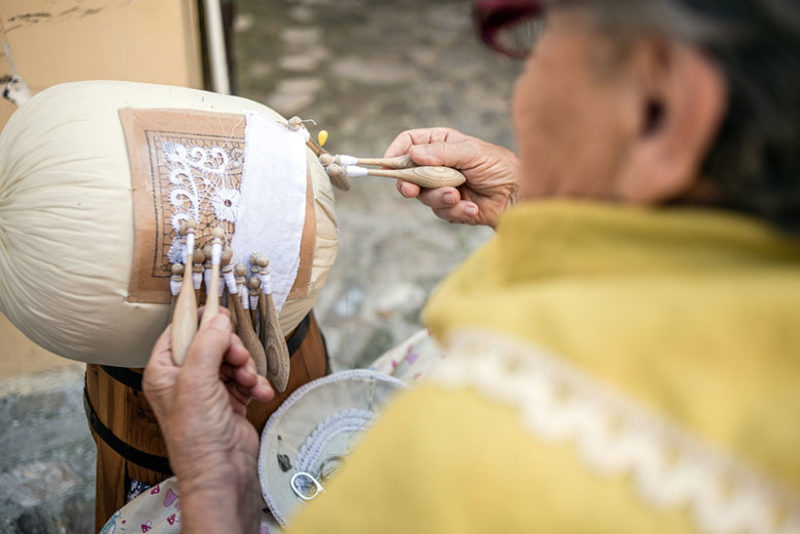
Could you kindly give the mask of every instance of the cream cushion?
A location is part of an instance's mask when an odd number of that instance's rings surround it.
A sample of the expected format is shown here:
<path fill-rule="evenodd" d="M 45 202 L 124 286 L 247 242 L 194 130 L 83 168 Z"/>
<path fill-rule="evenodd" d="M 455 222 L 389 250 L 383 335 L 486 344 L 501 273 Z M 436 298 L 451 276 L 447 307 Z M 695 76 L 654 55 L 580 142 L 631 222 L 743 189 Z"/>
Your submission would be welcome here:
<path fill-rule="evenodd" d="M 61 356 L 86 362 L 138 368 L 146 364 L 153 343 L 168 322 L 168 305 L 127 302 L 126 298 L 133 261 L 134 230 L 131 177 L 125 139 L 118 115 L 119 108 L 167 108 L 238 114 L 250 109 L 283 121 L 273 110 L 247 99 L 183 88 L 115 81 L 92 81 L 58 85 L 41 92 L 16 110 L 0 136 L 0 311 L 34 342 Z M 290 332 L 311 309 L 334 260 L 338 246 L 332 189 L 326 174 L 309 149 L 308 162 L 313 190 L 316 219 L 315 249 L 308 294 L 300 299 L 286 301 L 280 317 L 283 334 Z"/>

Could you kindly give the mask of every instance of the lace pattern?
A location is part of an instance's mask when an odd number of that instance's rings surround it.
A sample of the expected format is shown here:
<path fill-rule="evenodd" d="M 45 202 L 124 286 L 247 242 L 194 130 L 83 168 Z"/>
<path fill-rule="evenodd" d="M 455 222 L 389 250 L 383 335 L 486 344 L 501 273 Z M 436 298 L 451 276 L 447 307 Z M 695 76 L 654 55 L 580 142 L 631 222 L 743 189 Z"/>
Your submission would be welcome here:
<path fill-rule="evenodd" d="M 169 220 L 174 232 L 168 254 L 170 262 L 182 261 L 183 249 L 178 236 L 181 225 L 190 218 L 208 227 L 214 222 L 227 225 L 229 230 L 235 222 L 239 207 L 241 175 L 241 149 L 235 148 L 233 158 L 228 149 L 218 146 L 187 145 L 176 141 L 164 141 L 161 146 L 162 158 L 160 162 L 168 171 L 168 200 L 173 212 Z"/>
<path fill-rule="evenodd" d="M 781 487 L 737 460 L 705 443 L 658 415 L 613 392 L 569 364 L 540 350 L 500 336 L 471 330 L 453 335 L 447 351 L 450 356 L 441 363 L 432 378 L 439 384 L 448 388 L 471 387 L 487 397 L 516 407 L 525 426 L 536 438 L 549 442 L 573 441 L 584 464 L 593 471 L 608 476 L 630 476 L 638 493 L 649 505 L 663 509 L 687 506 L 699 530 L 707 534 L 740 533 L 754 534 L 775 533 L 787 534 L 800 532 L 800 499 L 794 491 Z"/>

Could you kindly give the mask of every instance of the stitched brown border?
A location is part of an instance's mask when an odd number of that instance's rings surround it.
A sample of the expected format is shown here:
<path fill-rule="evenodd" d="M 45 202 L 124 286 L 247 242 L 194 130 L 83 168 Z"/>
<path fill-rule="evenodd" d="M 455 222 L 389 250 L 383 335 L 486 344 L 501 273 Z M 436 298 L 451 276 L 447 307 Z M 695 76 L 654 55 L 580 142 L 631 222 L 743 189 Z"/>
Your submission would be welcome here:
<path fill-rule="evenodd" d="M 168 303 L 170 299 L 169 285 L 170 267 L 167 254 L 174 235 L 169 219 L 173 211 L 166 199 L 169 169 L 163 150 L 164 143 L 175 142 L 189 145 L 222 146 L 232 155 L 229 178 L 238 188 L 243 170 L 246 120 L 243 115 L 192 110 L 158 109 L 120 109 L 118 113 L 125 136 L 130 167 L 134 217 L 134 253 L 127 298 L 128 302 L 157 303 Z M 307 294 L 311 273 L 316 235 L 316 226 L 313 191 L 309 174 L 307 174 L 306 214 L 300 248 L 300 266 L 288 298 L 301 298 Z M 197 246 L 202 247 L 211 239 L 211 232 L 219 221 L 200 221 L 196 238 Z M 233 225 L 226 222 L 228 236 L 233 234 Z"/>

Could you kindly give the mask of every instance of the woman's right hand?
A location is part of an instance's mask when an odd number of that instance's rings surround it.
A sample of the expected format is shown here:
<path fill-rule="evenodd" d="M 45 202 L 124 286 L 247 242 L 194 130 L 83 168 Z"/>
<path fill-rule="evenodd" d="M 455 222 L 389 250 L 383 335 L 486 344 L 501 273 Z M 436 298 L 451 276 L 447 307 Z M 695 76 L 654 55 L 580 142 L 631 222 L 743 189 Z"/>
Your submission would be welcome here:
<path fill-rule="evenodd" d="M 408 130 L 398 135 L 386 150 L 384 157 L 393 157 L 408 154 L 417 165 L 439 165 L 455 168 L 466 176 L 467 182 L 459 187 L 441 187 L 433 189 L 422 189 L 417 185 L 398 180 L 397 189 L 404 197 L 417 199 L 431 208 L 435 215 L 450 222 L 494 227 L 500 215 L 510 203 L 515 202 L 518 189 L 517 178 L 519 163 L 515 154 L 506 148 L 491 144 L 449 128 L 438 127 Z"/>

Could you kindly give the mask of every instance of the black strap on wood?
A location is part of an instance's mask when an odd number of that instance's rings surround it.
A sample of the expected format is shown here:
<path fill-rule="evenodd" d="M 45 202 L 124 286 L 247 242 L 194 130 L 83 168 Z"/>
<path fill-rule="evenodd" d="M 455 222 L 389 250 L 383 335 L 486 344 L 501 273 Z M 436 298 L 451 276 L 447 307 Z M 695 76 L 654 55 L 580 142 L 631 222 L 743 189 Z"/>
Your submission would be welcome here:
<path fill-rule="evenodd" d="M 101 440 L 119 455 L 129 461 L 149 470 L 161 473 L 171 477 L 173 473 L 169 464 L 169 460 L 165 457 L 148 453 L 140 450 L 126 443 L 120 439 L 100 420 L 89 399 L 88 395 L 88 391 L 84 388 L 84 406 L 86 415 L 90 425 L 93 430 Z"/>

